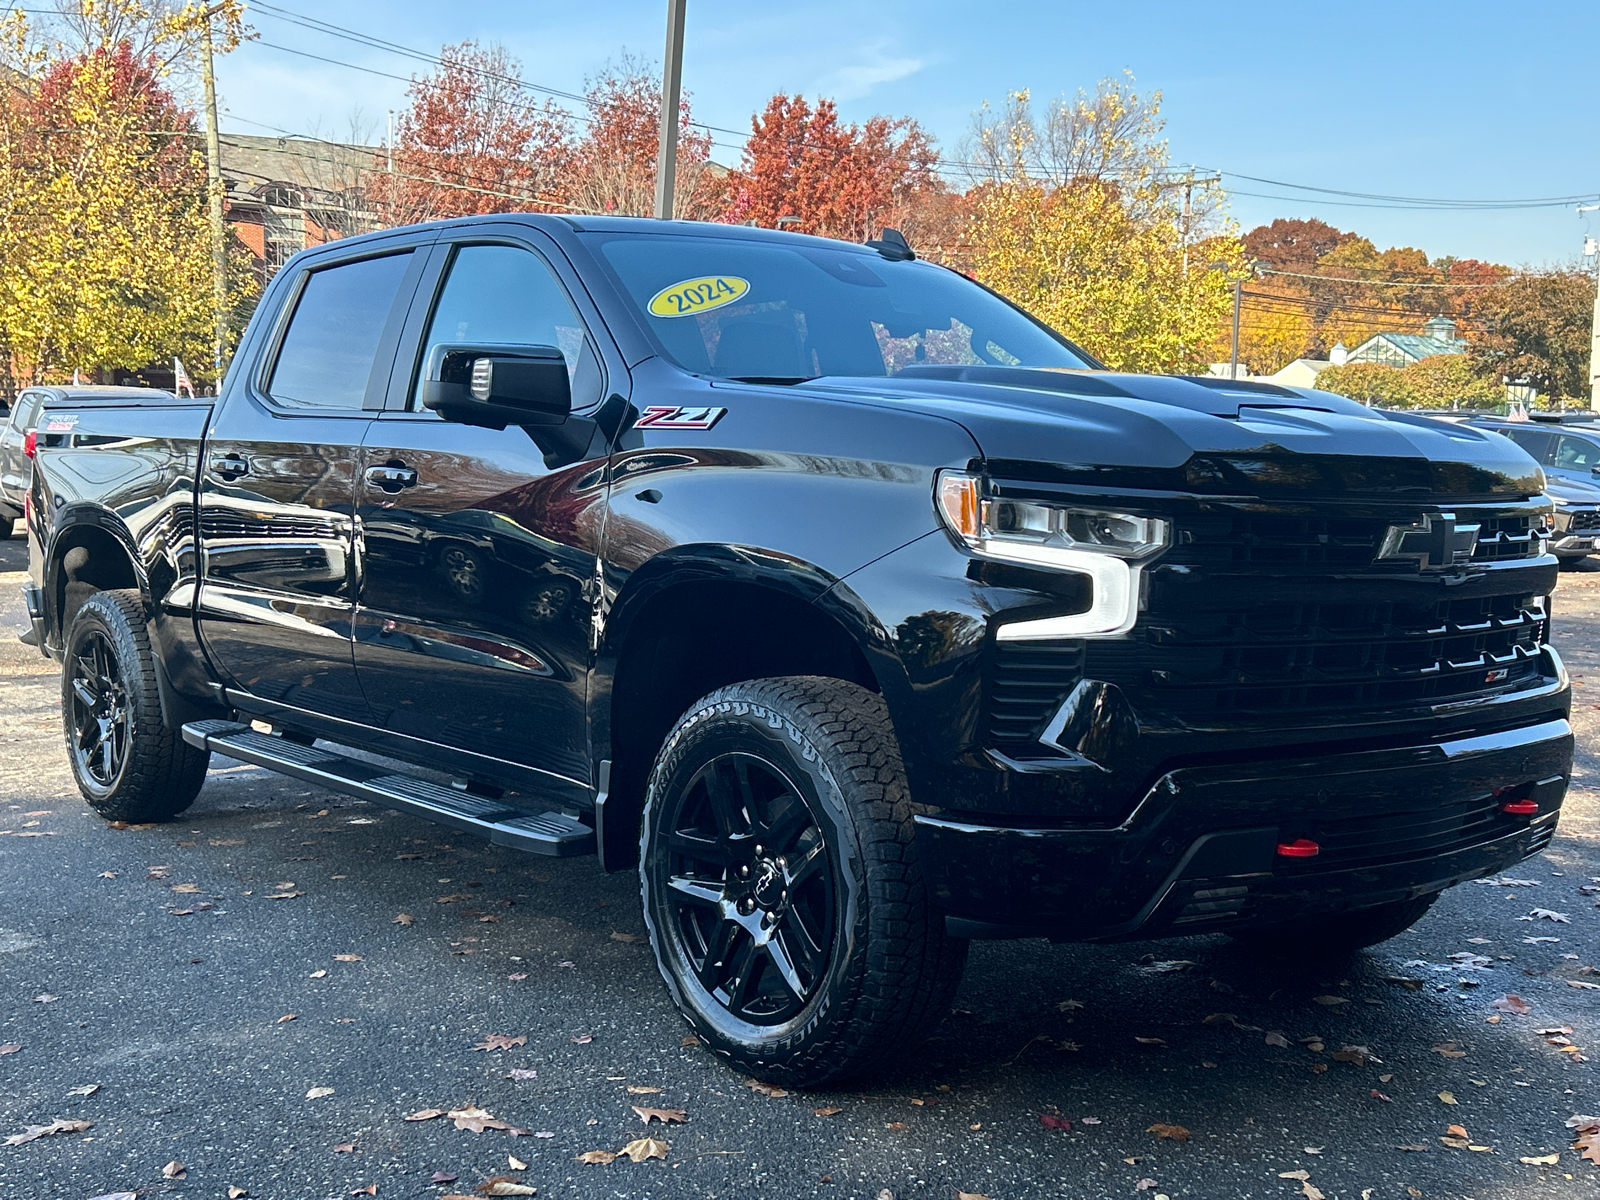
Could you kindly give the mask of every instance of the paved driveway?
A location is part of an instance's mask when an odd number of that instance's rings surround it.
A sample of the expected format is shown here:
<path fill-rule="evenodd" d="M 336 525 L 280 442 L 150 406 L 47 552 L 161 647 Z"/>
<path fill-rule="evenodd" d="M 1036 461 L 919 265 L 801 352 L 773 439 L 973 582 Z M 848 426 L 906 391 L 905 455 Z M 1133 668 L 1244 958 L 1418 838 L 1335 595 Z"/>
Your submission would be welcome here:
<path fill-rule="evenodd" d="M 977 943 L 954 1016 L 897 1074 L 852 1091 L 765 1096 L 686 1040 L 649 957 L 631 877 L 602 875 L 593 860 L 542 861 L 221 759 L 196 806 L 175 825 L 114 830 L 90 814 L 71 785 L 60 737 L 57 671 L 33 651 L 0 637 L 0 997 L 0 1071 L 0 1134 L 63 1120 L 93 1125 L 0 1148 L 0 1197 L 82 1200 L 108 1193 L 299 1200 L 358 1195 L 417 1198 L 468 1192 L 499 1175 L 537 1186 L 539 1197 L 952 1197 L 959 1191 L 1008 1200 L 1036 1197 L 1594 1197 L 1600 1171 L 1570 1149 L 1569 1116 L 1599 1112 L 1600 992 L 1568 983 L 1600 983 L 1600 897 L 1579 891 L 1600 876 L 1600 776 L 1593 753 L 1600 693 L 1600 573 L 1563 576 L 1557 636 L 1578 680 L 1581 757 L 1563 828 L 1549 852 L 1512 873 L 1532 886 L 1465 885 L 1452 891 L 1414 931 L 1338 969 L 1291 962 L 1266 969 L 1217 936 L 1106 948 Z M 0 542 L 0 625 L 17 624 L 22 546 Z M 668 1144 L 665 1160 L 580 1164 L 584 1151 L 612 1151 L 648 1133 Z M 473 1118 L 405 1120 L 421 1110 L 476 1110 L 511 1128 L 472 1132 Z M 645 1128 L 631 1105 L 684 1110 L 686 1123 Z M 1494 1011 L 1508 992 L 1527 1002 L 1527 1014 Z M 1150 1133 L 1151 1125 L 1182 1127 L 1187 1141 Z M 497 1033 L 516 1042 L 503 1050 L 476 1049 Z M 1445 1144 L 1452 1124 L 1466 1129 L 1464 1145 Z"/>

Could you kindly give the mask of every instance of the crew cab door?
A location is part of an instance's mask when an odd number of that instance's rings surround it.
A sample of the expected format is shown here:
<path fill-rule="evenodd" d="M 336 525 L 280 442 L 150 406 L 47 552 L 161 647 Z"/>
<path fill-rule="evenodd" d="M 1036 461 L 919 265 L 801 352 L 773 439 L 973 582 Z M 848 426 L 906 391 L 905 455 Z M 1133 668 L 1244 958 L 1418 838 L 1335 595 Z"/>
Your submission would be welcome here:
<path fill-rule="evenodd" d="M 606 392 L 592 316 L 573 278 L 556 274 L 555 256 L 524 228 L 499 236 L 479 225 L 470 240 L 440 243 L 415 306 L 389 406 L 368 428 L 357 485 L 359 553 L 362 569 L 355 647 L 357 670 L 379 728 L 588 785 L 587 704 L 593 583 L 603 535 L 605 456 L 551 468 L 528 432 L 517 426 L 496 430 L 448 422 L 417 403 L 418 379 L 434 347 L 443 344 L 556 345 L 568 362 L 575 414 L 594 408 Z"/>
<path fill-rule="evenodd" d="M 365 724 L 371 715 L 356 679 L 351 643 L 354 606 L 353 520 L 356 469 L 363 433 L 382 403 L 401 329 L 426 257 L 426 248 L 402 243 L 353 258 L 315 259 L 297 274 L 271 337 L 253 350 L 256 360 L 241 364 L 245 379 L 229 389 L 207 434 L 199 480 L 199 524 L 203 563 L 199 627 L 203 645 L 248 710 L 303 710 Z"/>

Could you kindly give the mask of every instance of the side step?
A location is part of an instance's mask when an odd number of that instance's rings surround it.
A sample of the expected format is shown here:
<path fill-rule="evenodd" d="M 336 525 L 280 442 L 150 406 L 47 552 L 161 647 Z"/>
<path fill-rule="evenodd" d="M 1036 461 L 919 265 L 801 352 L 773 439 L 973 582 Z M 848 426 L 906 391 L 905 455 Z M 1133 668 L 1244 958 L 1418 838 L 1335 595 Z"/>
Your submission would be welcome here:
<path fill-rule="evenodd" d="M 494 843 L 548 856 L 572 856 L 596 852 L 595 830 L 560 811 L 531 815 L 486 797 L 465 793 L 324 749 L 257 732 L 248 725 L 224 720 L 203 720 L 183 725 L 182 736 L 188 744 L 425 818 L 452 827 L 486 836 Z"/>

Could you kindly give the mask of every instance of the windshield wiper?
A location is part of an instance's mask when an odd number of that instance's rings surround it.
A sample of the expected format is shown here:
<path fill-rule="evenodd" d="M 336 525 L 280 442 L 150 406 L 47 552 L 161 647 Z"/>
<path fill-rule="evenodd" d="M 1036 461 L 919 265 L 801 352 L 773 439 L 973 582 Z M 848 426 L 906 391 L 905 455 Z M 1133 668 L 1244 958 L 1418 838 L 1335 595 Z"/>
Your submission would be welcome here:
<path fill-rule="evenodd" d="M 793 385 L 808 382 L 821 376 L 762 375 L 724 377 L 732 381 L 756 384 L 783 385 Z"/>

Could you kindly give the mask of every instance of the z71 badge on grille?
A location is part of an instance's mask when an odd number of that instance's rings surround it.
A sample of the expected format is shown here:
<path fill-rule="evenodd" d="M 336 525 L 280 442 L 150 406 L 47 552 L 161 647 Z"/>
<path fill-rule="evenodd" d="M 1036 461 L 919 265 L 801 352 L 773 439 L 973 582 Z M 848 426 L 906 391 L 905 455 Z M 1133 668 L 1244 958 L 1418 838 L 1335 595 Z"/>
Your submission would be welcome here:
<path fill-rule="evenodd" d="M 723 407 L 649 406 L 635 423 L 636 428 L 690 429 L 699 430 L 712 428 L 728 410 Z"/>

